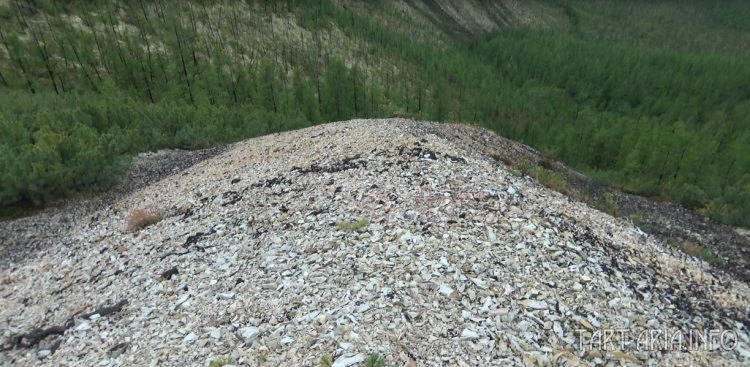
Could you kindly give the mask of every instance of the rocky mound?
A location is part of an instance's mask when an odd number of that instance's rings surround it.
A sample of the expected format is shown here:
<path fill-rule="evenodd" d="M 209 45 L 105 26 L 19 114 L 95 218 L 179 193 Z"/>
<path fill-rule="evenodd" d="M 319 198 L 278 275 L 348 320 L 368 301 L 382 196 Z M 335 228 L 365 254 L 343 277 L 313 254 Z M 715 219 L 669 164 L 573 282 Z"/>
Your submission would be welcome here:
<path fill-rule="evenodd" d="M 42 251 L 10 264 L 0 272 L 1 361 L 14 365 L 205 365 L 218 359 L 240 365 L 318 365 L 322 356 L 330 355 L 334 366 L 357 365 L 375 351 L 397 365 L 611 364 L 692 364 L 735 365 L 748 363 L 748 286 L 654 240 L 626 221 L 604 214 L 512 173 L 503 164 L 474 149 L 432 134 L 437 125 L 401 120 L 356 120 L 248 140 L 229 147 L 226 151 L 74 220 L 66 242 L 50 244 Z M 125 231 L 129 213 L 145 208 L 162 213 L 160 222 L 133 232 Z M 683 339 L 660 340 L 652 330 L 681 335 Z M 710 331 L 722 336 L 714 342 L 703 337 Z"/>

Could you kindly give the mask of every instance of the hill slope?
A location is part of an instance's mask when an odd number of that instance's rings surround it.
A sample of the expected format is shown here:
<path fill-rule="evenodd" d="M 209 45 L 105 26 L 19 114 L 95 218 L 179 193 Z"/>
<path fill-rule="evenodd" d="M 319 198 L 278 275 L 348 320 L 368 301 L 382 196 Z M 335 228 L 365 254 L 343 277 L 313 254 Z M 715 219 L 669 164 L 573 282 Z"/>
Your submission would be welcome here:
<path fill-rule="evenodd" d="M 403 120 L 354 120 L 261 137 L 234 144 L 220 154 L 144 188 L 76 220 L 68 244 L 50 243 L 48 248 L 1 271 L 3 336 L 2 360 L 15 364 L 157 364 L 170 365 L 201 364 L 224 357 L 241 364 L 316 366 L 323 355 L 330 354 L 338 367 L 377 351 L 396 364 L 451 365 L 577 363 L 589 365 L 610 362 L 735 365 L 749 363 L 747 285 L 723 275 L 643 234 L 627 221 L 611 217 L 512 173 L 506 166 L 460 139 L 446 139 L 435 134 L 437 125 Z M 642 330 L 689 330 L 727 329 L 739 343 L 730 350 L 652 351 L 636 350 L 633 343 L 621 351 L 601 352 L 581 350 L 580 338 L 602 329 L 629 329 L 632 342 Z M 163 209 L 162 221 L 135 232 L 124 232 L 126 218 L 135 208 Z M 31 331 L 36 327 L 49 331 L 51 335 Z"/>
<path fill-rule="evenodd" d="M 603 182 L 633 193 L 669 200 L 728 224 L 750 226 L 750 91 L 750 65 L 746 61 L 750 31 L 744 21 L 750 13 L 750 5 L 743 1 L 726 1 L 718 8 L 710 2 L 570 1 L 319 1 L 313 5 L 294 1 L 104 1 L 97 3 L 18 0 L 0 2 L 0 206 L 43 205 L 62 197 L 111 185 L 136 153 L 167 148 L 203 148 L 264 134 L 357 117 L 409 116 L 422 119 L 476 123 L 531 146 Z"/>

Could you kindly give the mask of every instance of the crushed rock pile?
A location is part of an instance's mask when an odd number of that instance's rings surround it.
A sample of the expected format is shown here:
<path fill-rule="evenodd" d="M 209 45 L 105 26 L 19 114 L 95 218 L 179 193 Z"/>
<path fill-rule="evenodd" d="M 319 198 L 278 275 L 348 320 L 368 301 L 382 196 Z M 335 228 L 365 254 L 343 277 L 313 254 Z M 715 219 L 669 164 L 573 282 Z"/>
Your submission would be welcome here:
<path fill-rule="evenodd" d="M 542 365 L 738 365 L 750 363 L 748 286 L 654 240 L 623 219 L 616 219 L 511 172 L 503 163 L 429 132 L 436 128 L 449 130 L 452 126 L 395 119 L 340 122 L 235 143 L 218 155 L 76 218 L 63 244 L 52 240 L 41 250 L 0 269 L 0 365 L 204 365 L 221 358 L 236 365 L 318 365 L 323 355 L 330 355 L 335 366 L 357 365 L 375 351 L 397 365 L 417 366 Z M 676 330 L 687 336 L 699 331 L 724 330 L 724 345 L 692 338 L 654 346 L 638 344 L 635 337 L 650 330 Z M 163 220 L 135 232 L 125 231 L 128 213 L 139 208 L 159 208 Z M 610 336 L 611 345 L 596 344 L 596 337 L 609 330 L 627 330 Z"/>

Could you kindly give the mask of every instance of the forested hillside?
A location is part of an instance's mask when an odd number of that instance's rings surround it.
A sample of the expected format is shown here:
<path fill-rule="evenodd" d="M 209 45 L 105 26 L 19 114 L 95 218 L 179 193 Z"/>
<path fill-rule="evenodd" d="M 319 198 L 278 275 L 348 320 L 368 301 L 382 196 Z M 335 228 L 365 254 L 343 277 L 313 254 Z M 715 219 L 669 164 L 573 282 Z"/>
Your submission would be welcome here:
<path fill-rule="evenodd" d="M 127 165 L 128 157 L 139 152 L 171 147 L 199 148 L 328 121 L 399 114 L 430 120 L 476 123 L 533 146 L 605 182 L 632 192 L 673 200 L 729 224 L 750 226 L 750 25 L 750 4 L 740 1 L 683 1 L 679 2 L 611 1 L 425 1 L 387 2 L 347 1 L 174 1 L 168 0 L 80 1 L 0 0 L 0 205 L 40 204 L 84 190 L 108 186 Z"/>

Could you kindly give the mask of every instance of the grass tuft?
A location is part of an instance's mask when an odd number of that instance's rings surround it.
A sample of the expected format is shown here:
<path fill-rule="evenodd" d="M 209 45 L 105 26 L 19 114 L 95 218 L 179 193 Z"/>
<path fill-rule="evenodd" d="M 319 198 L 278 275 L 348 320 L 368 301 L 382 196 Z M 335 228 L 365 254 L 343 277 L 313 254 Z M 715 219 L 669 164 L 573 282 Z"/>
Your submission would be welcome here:
<path fill-rule="evenodd" d="M 369 220 L 367 218 L 363 218 L 356 221 L 343 221 L 337 224 L 337 228 L 341 231 L 348 232 L 360 232 L 366 228 L 369 224 Z"/>
<path fill-rule="evenodd" d="M 368 357 L 365 361 L 364 367 L 386 367 L 386 362 L 384 357 L 377 353 L 373 353 L 368 356 Z"/>
<path fill-rule="evenodd" d="M 332 357 L 328 354 L 324 354 L 320 359 L 320 367 L 331 367 L 333 363 Z"/>
<path fill-rule="evenodd" d="M 209 363 L 209 367 L 222 367 L 228 365 L 233 365 L 234 363 L 232 360 L 226 357 L 224 357 L 214 360 Z"/>

